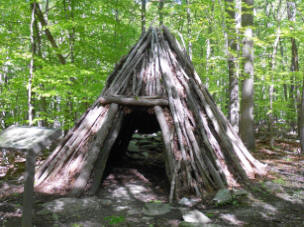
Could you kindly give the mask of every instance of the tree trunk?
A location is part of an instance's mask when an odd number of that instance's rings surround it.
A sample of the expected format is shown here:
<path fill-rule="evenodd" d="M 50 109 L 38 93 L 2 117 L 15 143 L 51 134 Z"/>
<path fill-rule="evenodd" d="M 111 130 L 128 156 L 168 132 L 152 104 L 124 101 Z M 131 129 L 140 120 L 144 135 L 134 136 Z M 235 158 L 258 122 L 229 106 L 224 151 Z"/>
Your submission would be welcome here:
<path fill-rule="evenodd" d="M 296 84 L 297 83 L 296 74 L 299 70 L 298 55 L 298 50 L 295 38 L 293 36 L 289 39 L 291 39 L 291 61 L 290 70 L 292 74 L 291 76 L 290 97 L 291 108 L 294 108 L 297 114 L 297 118 L 296 122 L 298 127 L 297 128 L 299 138 L 300 136 L 300 116 L 301 108 L 299 100 L 301 100 L 300 99 L 297 93 L 298 87 Z M 287 11 L 288 19 L 292 24 L 290 27 L 291 30 L 294 30 L 294 24 L 296 21 L 296 5 L 294 1 L 287 1 Z"/>
<path fill-rule="evenodd" d="M 298 136 L 300 139 L 301 152 L 303 152 L 304 150 L 304 116 L 303 118 L 304 110 L 304 78 L 303 76 L 302 94 L 300 94 L 299 89 L 299 87 L 292 84 L 291 88 L 293 100 L 291 100 L 295 103 L 294 105 L 297 111 L 297 126 Z M 299 70 L 299 66 L 298 49 L 295 37 L 291 37 L 291 65 L 290 69 L 293 75 L 292 74 L 292 79 L 294 83 L 297 83 L 297 78 L 296 74 Z M 297 10 L 295 1 L 287 1 L 287 11 L 288 19 L 292 24 L 290 27 L 291 30 L 294 30 L 294 25 L 296 21 L 296 16 Z M 293 93 L 296 92 L 296 94 Z"/>
<path fill-rule="evenodd" d="M 271 58 L 270 69 L 271 67 L 271 79 L 269 89 L 269 123 L 270 143 L 270 147 L 273 148 L 274 146 L 274 129 L 273 125 L 274 119 L 274 111 L 273 107 L 274 91 L 274 78 L 276 66 L 276 58 L 277 50 L 279 43 L 281 30 L 280 29 L 280 24 L 281 16 L 280 12 L 281 6 L 281 0 L 280 0 L 277 12 L 277 14 L 274 19 L 277 20 L 277 24 L 278 28 L 277 29 L 275 41 L 274 40 Z"/>
<path fill-rule="evenodd" d="M 29 68 L 29 76 L 27 90 L 28 88 L 28 117 L 29 125 L 31 126 L 33 123 L 33 112 L 32 93 L 32 82 L 34 69 L 34 65 L 35 47 L 34 29 L 35 23 L 35 18 L 36 2 L 35 2 L 31 4 L 32 13 L 31 16 L 30 31 L 31 49 L 31 58 Z"/>
<path fill-rule="evenodd" d="M 163 12 L 164 4 L 164 0 L 159 0 L 159 24 L 160 26 L 163 25 Z"/>
<path fill-rule="evenodd" d="M 186 4 L 187 8 L 186 10 L 187 14 L 187 33 L 188 39 L 191 41 L 188 41 L 188 57 L 189 55 L 191 62 L 192 60 L 192 47 L 191 36 L 192 38 L 191 29 L 191 12 L 190 5 L 189 1 L 191 0 L 186 0 Z"/>
<path fill-rule="evenodd" d="M 243 69 L 242 74 L 242 90 L 241 109 L 240 116 L 240 135 L 244 143 L 249 150 L 255 150 L 255 143 L 254 120 L 253 112 L 254 104 L 253 94 L 254 88 L 254 68 L 253 40 L 253 4 L 253 0 L 242 0 L 242 25 L 244 32 L 243 45 L 242 52 L 243 60 L 242 65 Z"/>
<path fill-rule="evenodd" d="M 228 59 L 229 81 L 229 95 L 228 116 L 229 120 L 236 132 L 238 132 L 239 122 L 239 108 L 240 110 L 239 101 L 239 90 L 238 73 L 237 54 L 238 56 L 237 40 L 236 17 L 235 12 L 236 8 L 235 5 L 234 0 L 226 0 L 225 3 L 226 18 L 227 22 L 226 23 L 226 27 L 228 39 Z"/>
<path fill-rule="evenodd" d="M 142 0 L 141 3 L 142 8 L 141 9 L 141 23 L 142 33 L 146 32 L 145 31 L 146 21 L 146 0 Z"/>

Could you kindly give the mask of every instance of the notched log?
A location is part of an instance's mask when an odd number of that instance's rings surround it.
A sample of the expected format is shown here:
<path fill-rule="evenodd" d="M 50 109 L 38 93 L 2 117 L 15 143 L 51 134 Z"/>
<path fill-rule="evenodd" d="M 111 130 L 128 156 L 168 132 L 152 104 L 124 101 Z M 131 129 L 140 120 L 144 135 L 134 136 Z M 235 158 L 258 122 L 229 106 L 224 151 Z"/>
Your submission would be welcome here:
<path fill-rule="evenodd" d="M 125 97 L 109 96 L 99 97 L 99 102 L 103 105 L 114 103 L 122 105 L 131 106 L 168 106 L 168 100 L 164 99 L 154 99 L 138 97 Z"/>

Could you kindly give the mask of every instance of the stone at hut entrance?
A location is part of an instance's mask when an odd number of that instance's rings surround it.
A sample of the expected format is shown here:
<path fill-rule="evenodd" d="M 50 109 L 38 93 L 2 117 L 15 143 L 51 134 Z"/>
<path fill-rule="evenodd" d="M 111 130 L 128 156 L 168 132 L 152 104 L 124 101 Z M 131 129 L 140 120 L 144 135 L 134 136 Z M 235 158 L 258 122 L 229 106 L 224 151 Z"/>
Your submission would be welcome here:
<path fill-rule="evenodd" d="M 192 210 L 190 211 L 185 211 L 183 215 L 183 217 L 184 221 L 192 223 L 199 223 L 203 224 L 204 223 L 208 223 L 212 221 L 205 215 L 201 212 L 197 210 Z"/>
<path fill-rule="evenodd" d="M 231 201 L 232 200 L 232 196 L 230 191 L 228 191 L 230 190 L 225 188 L 223 189 L 218 190 L 218 191 L 213 199 L 213 201 L 215 201 L 219 206 L 219 204 L 223 204 Z"/>
<path fill-rule="evenodd" d="M 172 207 L 168 204 L 164 203 L 152 202 L 148 202 L 150 203 L 145 203 L 143 210 L 143 213 L 148 216 L 156 216 L 163 215 L 169 213 Z"/>
<path fill-rule="evenodd" d="M 32 226 L 32 219 L 33 197 L 33 193 L 34 189 L 33 186 L 35 171 L 35 167 L 36 155 L 42 151 L 47 147 L 52 145 L 60 136 L 60 130 L 51 129 L 35 127 L 17 126 L 12 126 L 0 133 L 0 148 L 2 148 L 14 151 L 22 151 L 26 152 L 26 170 L 24 180 L 23 207 L 22 227 Z"/>

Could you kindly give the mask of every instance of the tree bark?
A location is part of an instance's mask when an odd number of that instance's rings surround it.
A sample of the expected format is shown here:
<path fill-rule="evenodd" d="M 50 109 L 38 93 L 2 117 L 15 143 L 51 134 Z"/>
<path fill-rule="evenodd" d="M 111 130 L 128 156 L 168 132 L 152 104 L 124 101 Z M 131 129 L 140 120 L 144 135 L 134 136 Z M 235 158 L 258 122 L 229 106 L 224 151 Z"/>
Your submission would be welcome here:
<path fill-rule="evenodd" d="M 277 24 L 278 26 L 275 40 L 273 44 L 273 48 L 271 58 L 271 82 L 269 88 L 269 122 L 270 142 L 270 147 L 273 148 L 274 146 L 274 129 L 273 125 L 274 119 L 274 111 L 273 107 L 274 91 L 274 79 L 276 64 L 276 58 L 277 50 L 279 43 L 281 30 L 280 29 L 280 23 L 281 17 L 280 12 L 281 4 L 281 0 L 280 0 L 277 12 L 277 16 L 273 16 L 276 17 L 273 19 L 277 20 Z"/>
<path fill-rule="evenodd" d="M 290 96 L 290 102 L 291 108 L 295 109 L 297 117 L 297 128 L 298 136 L 301 137 L 300 134 L 300 115 L 301 109 L 300 102 L 298 102 L 300 99 L 297 94 L 298 86 L 296 86 L 297 81 L 296 80 L 296 74 L 299 70 L 298 55 L 298 49 L 296 41 L 293 35 L 290 39 L 291 43 L 291 61 L 290 70 L 292 75 L 291 75 Z M 291 23 L 290 29 L 294 31 L 294 24 L 296 21 L 296 5 L 295 1 L 287 1 L 287 13 L 288 19 Z"/>
<path fill-rule="evenodd" d="M 142 0 L 141 3 L 142 8 L 141 9 L 141 21 L 142 33 L 146 32 L 145 31 L 146 21 L 146 0 Z"/>
<path fill-rule="evenodd" d="M 186 10 L 187 14 L 187 31 L 188 39 L 191 41 L 188 41 L 188 55 L 191 61 L 192 61 L 192 48 L 191 35 L 192 37 L 191 30 L 191 13 L 190 4 L 190 0 L 186 0 L 186 4 L 187 8 Z"/>
<path fill-rule="evenodd" d="M 301 95 L 299 91 L 298 93 L 299 88 L 293 84 L 293 83 L 297 83 L 296 80 L 296 73 L 299 72 L 299 64 L 298 49 L 295 37 L 291 37 L 291 63 L 290 70 L 292 73 L 292 79 L 293 81 L 291 86 L 292 97 L 291 101 L 295 103 L 294 105 L 297 110 L 297 126 L 298 136 L 300 139 L 300 144 L 302 154 L 304 151 L 304 115 L 303 117 L 304 111 L 304 75 L 303 78 Z M 293 23 L 290 27 L 291 30 L 294 30 L 294 24 L 296 21 L 296 16 L 297 12 L 296 3 L 295 1 L 287 1 L 287 10 L 288 20 L 292 23 Z M 296 94 L 293 93 L 296 92 Z"/>
<path fill-rule="evenodd" d="M 163 25 L 163 12 L 164 4 L 164 0 L 159 0 L 159 24 L 160 26 Z"/>
<path fill-rule="evenodd" d="M 243 69 L 242 74 L 242 78 L 244 78 L 242 81 L 242 94 L 240 114 L 240 135 L 244 143 L 249 150 L 255 150 L 255 146 L 254 117 L 253 113 L 254 103 L 254 69 L 253 38 L 253 6 L 254 0 L 242 0 L 242 25 L 244 32 L 243 45 L 242 52 L 243 60 L 242 65 Z"/>
<path fill-rule="evenodd" d="M 229 81 L 229 95 L 228 116 L 229 120 L 236 132 L 238 132 L 239 122 L 239 113 L 240 109 L 239 98 L 239 82 L 237 58 L 238 53 L 237 42 L 237 38 L 236 17 L 235 12 L 236 8 L 235 5 L 234 0 L 225 0 L 225 10 L 227 15 L 226 18 L 227 18 L 226 27 L 228 39 L 228 59 Z"/>
<path fill-rule="evenodd" d="M 101 104 L 106 105 L 106 104 L 115 103 L 123 105 L 138 106 L 154 106 L 158 105 L 163 106 L 168 106 L 168 100 L 164 99 L 147 98 L 137 97 L 134 98 L 130 97 L 122 97 L 108 96 L 104 96 L 106 97 L 101 97 L 99 100 Z"/>
<path fill-rule="evenodd" d="M 31 56 L 29 68 L 29 76 L 27 90 L 28 88 L 28 119 L 30 127 L 32 124 L 33 126 L 33 112 L 32 93 L 32 82 L 34 70 L 34 65 L 35 47 L 34 29 L 35 23 L 35 12 L 37 5 L 37 3 L 35 2 L 31 4 L 32 13 L 31 16 L 30 31 L 31 49 Z"/>

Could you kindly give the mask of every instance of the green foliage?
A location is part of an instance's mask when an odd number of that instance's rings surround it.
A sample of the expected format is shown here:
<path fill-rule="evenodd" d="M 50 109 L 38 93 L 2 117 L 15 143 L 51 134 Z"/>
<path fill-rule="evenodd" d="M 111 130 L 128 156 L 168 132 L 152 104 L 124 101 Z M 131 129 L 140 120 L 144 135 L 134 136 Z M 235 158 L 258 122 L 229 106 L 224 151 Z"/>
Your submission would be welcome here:
<path fill-rule="evenodd" d="M 105 221 L 109 221 L 107 222 L 111 225 L 114 225 L 119 224 L 125 222 L 125 217 L 123 216 L 108 216 L 104 218 Z"/>
<path fill-rule="evenodd" d="M 48 27 L 58 47 L 53 47 L 45 34 L 45 29 L 38 21 L 35 39 L 36 45 L 35 65 L 33 83 L 34 123 L 46 126 L 59 126 L 66 130 L 70 128 L 86 109 L 95 101 L 105 84 L 106 79 L 119 59 L 127 53 L 140 36 L 141 1 L 137 0 L 97 1 L 55 0 L 49 1 L 49 7 L 47 15 Z M 303 73 L 303 56 L 304 28 L 302 16 L 304 8 L 304 2 L 296 0 L 297 14 L 296 21 L 288 20 L 285 1 L 280 4 L 278 0 L 265 1 L 255 0 L 254 48 L 255 62 L 255 121 L 266 126 L 265 120 L 271 113 L 275 120 L 274 125 L 278 128 L 287 123 L 292 127 L 297 118 L 295 99 L 301 88 Z M 242 36 L 238 37 L 234 30 L 226 31 L 226 24 L 232 22 L 225 18 L 225 1 L 201 0 L 190 0 L 188 5 L 185 0 L 167 0 L 162 11 L 164 18 L 164 23 L 178 38 L 181 33 L 187 49 L 191 42 L 192 50 L 192 61 L 199 75 L 222 110 L 227 113 L 228 88 L 229 84 L 227 60 L 226 33 L 237 38 L 241 44 Z M 28 117 L 28 106 L 27 91 L 29 72 L 29 62 L 31 57 L 30 30 L 31 7 L 29 1 L 14 0 L 16 1 L 3 1 L 0 6 L 0 119 L 2 128 L 17 123 L 26 125 Z M 146 20 L 146 26 L 157 26 L 159 22 L 158 1 L 147 1 Z M 291 38 L 295 39 L 298 45 L 300 72 L 290 73 L 291 57 Z M 275 68 L 271 68 L 274 41 L 279 27 L 281 31 L 280 40 L 275 59 Z M 274 85 L 273 110 L 269 110 L 269 85 Z M 63 65 L 59 63 L 57 54 L 63 55 L 67 63 Z M 46 13 L 46 0 L 39 0 L 42 11 Z M 239 60 L 241 53 L 233 53 L 234 57 Z M 277 12 L 282 12 L 281 16 L 277 18 Z M 188 19 L 187 10 L 191 13 Z"/>
<path fill-rule="evenodd" d="M 274 179 L 273 182 L 277 184 L 284 185 L 286 185 L 286 181 L 282 178 L 276 178 L 278 179 Z"/>

